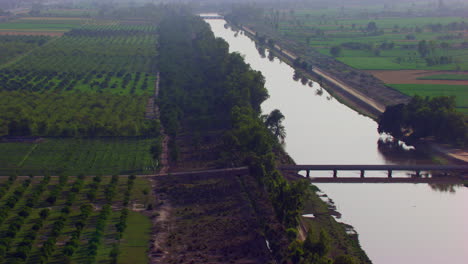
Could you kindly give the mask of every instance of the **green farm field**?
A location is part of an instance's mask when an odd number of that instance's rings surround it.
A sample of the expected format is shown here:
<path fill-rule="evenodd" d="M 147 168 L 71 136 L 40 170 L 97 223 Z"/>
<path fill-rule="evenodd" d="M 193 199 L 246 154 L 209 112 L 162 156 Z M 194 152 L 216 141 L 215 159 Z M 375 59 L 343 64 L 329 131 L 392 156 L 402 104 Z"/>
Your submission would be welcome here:
<path fill-rule="evenodd" d="M 28 178 L 0 177 L 0 206 L 3 212 L 0 218 L 0 236 L 2 240 L 0 255 L 2 263 L 59 263 L 111 263 L 113 258 L 124 259 L 133 263 L 147 263 L 146 249 L 150 238 L 150 210 L 146 214 L 131 211 L 135 204 L 140 204 L 143 208 L 147 206 L 146 202 L 140 199 L 138 194 L 147 193 L 145 199 L 149 201 L 153 200 L 152 192 L 147 192 L 148 180 L 144 178 L 99 176 L 91 177 L 74 177 L 70 176 L 50 177 Z M 118 254 L 114 257 L 110 256 L 113 249 L 121 251 L 128 249 L 128 237 L 138 238 L 142 250 L 133 250 L 131 255 L 123 256 Z"/>
<path fill-rule="evenodd" d="M 337 57 L 337 59 L 357 69 L 368 70 L 396 70 L 403 69 L 436 70 L 468 70 L 468 51 L 464 46 L 466 42 L 466 30 L 467 19 L 459 17 L 407 17 L 403 16 L 391 17 L 377 17 L 366 19 L 356 19 L 365 16 L 364 11 L 349 9 L 344 16 L 337 10 L 295 10 L 295 12 L 277 12 L 267 13 L 261 23 L 268 25 L 275 25 L 274 31 L 283 37 L 314 49 L 323 54 L 331 56 L 330 49 L 335 46 L 341 47 L 342 51 Z M 418 43 L 424 40 L 431 45 L 429 54 L 421 56 L 418 52 Z M 425 60 L 429 58 L 439 58 L 443 56 L 450 57 L 451 63 L 430 63 Z M 361 43 L 361 46 L 349 47 L 348 43 Z M 385 44 L 391 44 L 391 46 L 381 46 Z"/>
<path fill-rule="evenodd" d="M 92 175 L 101 174 L 105 175 L 120 174 L 146 174 L 153 173 L 157 166 L 150 153 L 150 147 L 156 139 L 150 138 L 145 139 L 133 138 L 111 138 L 89 139 L 70 139 L 64 138 L 60 139 L 48 138 L 42 143 L 0 143 L 0 175 L 11 175 L 16 173 L 20 175 L 41 175 L 48 173 L 55 175 L 60 173 L 64 173 L 70 175 L 82 173 L 88 175 Z"/>
<path fill-rule="evenodd" d="M 400 91 L 405 94 L 412 96 L 417 95 L 424 97 L 449 96 L 454 96 L 458 110 L 468 115 L 468 87 L 464 85 L 454 85 L 432 84 L 391 84 L 390 86 Z"/>

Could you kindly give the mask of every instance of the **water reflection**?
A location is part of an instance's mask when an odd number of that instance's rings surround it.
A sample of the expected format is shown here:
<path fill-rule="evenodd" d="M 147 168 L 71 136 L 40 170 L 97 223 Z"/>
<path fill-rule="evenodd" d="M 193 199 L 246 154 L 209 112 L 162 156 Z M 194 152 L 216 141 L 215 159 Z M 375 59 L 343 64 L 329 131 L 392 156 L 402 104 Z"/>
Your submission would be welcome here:
<path fill-rule="evenodd" d="M 271 62 L 274 61 L 275 57 L 273 52 L 271 51 L 269 51 L 268 58 Z"/>
<path fill-rule="evenodd" d="M 324 91 L 323 92 L 323 88 L 320 88 L 316 90 L 315 93 L 316 95 L 321 96 L 322 96 Z"/>
<path fill-rule="evenodd" d="M 462 184 L 429 184 L 430 188 L 435 191 L 442 192 L 454 193 L 455 195 L 457 187 L 461 187 L 464 185 Z"/>
<path fill-rule="evenodd" d="M 256 43 L 256 47 L 258 52 L 261 57 L 262 58 L 266 58 L 265 48 L 261 45 L 257 45 Z"/>

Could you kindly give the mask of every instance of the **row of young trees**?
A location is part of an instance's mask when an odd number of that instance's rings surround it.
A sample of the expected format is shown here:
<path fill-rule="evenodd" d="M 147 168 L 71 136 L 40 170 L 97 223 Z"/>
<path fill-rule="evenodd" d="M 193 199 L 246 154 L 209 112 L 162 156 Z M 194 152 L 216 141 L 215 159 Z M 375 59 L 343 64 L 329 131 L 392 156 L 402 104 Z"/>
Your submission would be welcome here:
<path fill-rule="evenodd" d="M 39 184 L 35 186 L 34 190 L 29 195 L 26 201 L 25 205 L 20 211 L 18 215 L 9 226 L 9 238 L 10 244 L 16 236 L 16 234 L 20 232 L 21 227 L 24 227 L 25 222 L 31 214 L 31 211 L 36 207 L 40 200 L 39 199 L 43 192 L 47 190 L 47 187 L 50 181 L 50 176 L 46 175 Z M 17 246 L 14 252 L 10 254 L 9 258 L 13 263 L 16 261 L 22 262 L 26 260 L 29 256 L 39 231 L 43 226 L 45 221 L 49 215 L 50 209 L 44 208 L 39 213 L 39 218 L 34 220 L 34 223 L 18 245 Z"/>
<path fill-rule="evenodd" d="M 25 180 L 18 185 L 9 197 L 1 207 L 0 214 L 3 220 L 9 218 L 7 229 L 0 233 L 0 261 L 5 261 L 9 263 L 23 263 L 33 257 L 35 263 L 48 263 L 57 250 L 57 243 L 62 236 L 66 226 L 72 224 L 74 228 L 70 234 L 70 238 L 61 249 L 60 260 L 64 263 L 71 263 L 74 254 L 82 244 L 80 238 L 86 225 L 94 210 L 94 207 L 91 202 L 96 202 L 95 197 L 80 206 L 80 214 L 76 217 L 70 217 L 73 208 L 78 200 L 78 195 L 82 192 L 85 182 L 85 175 L 79 175 L 73 183 L 67 188 L 69 176 L 60 176 L 58 182 L 53 188 L 49 188 L 51 177 L 46 174 L 42 179 L 32 190 L 26 191 L 32 182 L 33 176 Z M 109 224 L 108 220 L 112 210 L 111 206 L 118 192 L 119 176 L 114 175 L 103 191 L 105 203 L 93 224 L 95 230 L 87 242 L 86 248 L 87 252 L 86 257 L 86 263 L 94 263 L 98 248 L 102 242 L 102 237 Z M 39 248 L 37 254 L 32 255 L 33 246 L 38 238 L 39 233 L 44 229 L 45 224 L 51 213 L 49 208 L 40 209 L 37 218 L 29 220 L 34 214 L 32 210 L 38 207 L 55 205 L 60 196 L 64 196 L 66 202 L 59 210 L 59 215 L 47 229 L 46 239 Z M 119 252 L 118 247 L 123 234 L 126 228 L 129 210 L 125 208 L 120 213 L 119 221 L 115 225 L 116 232 L 115 237 L 116 241 L 109 256 L 111 263 L 116 263 Z M 133 174 L 128 180 L 123 202 L 127 207 L 136 178 Z M 101 175 L 96 175 L 88 187 L 93 190 L 97 190 L 103 179 Z M 8 187 L 14 184 L 17 176 L 10 176 L 3 187 Z M 11 212 L 19 204 L 23 204 L 23 207 L 18 209 L 18 215 L 10 219 Z M 25 234 L 18 243 L 14 242 L 20 232 Z M 49 192 L 44 195 L 45 190 Z M 12 203 L 8 203 L 11 199 Z"/>
<path fill-rule="evenodd" d="M 116 72 L 122 70 L 129 72 L 146 72 L 150 73 L 155 72 L 157 51 L 155 47 L 157 43 L 157 38 L 154 29 L 147 31 L 147 26 L 139 26 L 142 28 L 135 26 L 131 29 L 114 30 L 96 29 L 77 29 L 71 33 L 45 45 L 38 49 L 32 51 L 31 53 L 19 60 L 9 67 L 11 69 L 22 69 L 52 71 L 63 71 L 79 73 L 85 73 L 94 70 L 103 70 Z"/>
<path fill-rule="evenodd" d="M 50 37 L 46 36 L 16 36 L 0 35 L 0 63 L 2 64 L 11 60 L 16 57 L 29 51 L 35 48 L 43 45 L 51 39 Z"/>
<path fill-rule="evenodd" d="M 134 73 L 129 73 L 123 70 L 117 72 L 95 71 L 91 71 L 87 73 L 62 72 L 50 71 L 10 70 L 9 70 L 0 71 L 0 90 L 9 91 L 19 91 L 48 92 L 56 92 L 74 91 L 79 90 L 94 93 L 131 94 L 141 95 L 142 94 L 151 94 L 150 87 L 153 88 L 153 83 L 149 83 L 150 78 L 150 74 L 138 72 Z"/>
<path fill-rule="evenodd" d="M 94 94 L 80 92 L 59 94 L 54 93 L 14 92 L 8 92 L 0 91 L 0 136 L 6 135 L 13 136 L 106 136 L 157 136 L 159 132 L 159 121 L 144 119 L 146 96 L 135 96 L 131 97 L 108 94 L 102 94 L 98 97 Z"/>

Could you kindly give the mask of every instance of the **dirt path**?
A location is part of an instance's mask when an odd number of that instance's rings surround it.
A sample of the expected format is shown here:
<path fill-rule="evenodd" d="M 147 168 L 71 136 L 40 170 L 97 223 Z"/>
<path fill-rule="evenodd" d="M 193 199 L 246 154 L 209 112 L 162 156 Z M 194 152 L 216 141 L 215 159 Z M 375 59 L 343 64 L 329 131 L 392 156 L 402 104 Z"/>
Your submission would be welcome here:
<path fill-rule="evenodd" d="M 160 168 L 159 173 L 162 174 L 167 173 L 169 169 L 169 151 L 168 149 L 169 137 L 165 131 L 164 127 L 161 124 L 162 145 L 162 152 L 160 158 Z M 157 79 L 155 91 L 155 98 L 158 98 L 160 89 L 159 82 L 160 78 L 160 74 L 158 71 L 157 78 Z M 160 119 L 160 112 L 159 107 L 156 103 L 154 106 L 156 118 Z"/>
<path fill-rule="evenodd" d="M 443 154 L 448 158 L 452 160 L 460 162 L 460 161 L 464 162 L 468 164 L 468 151 L 465 149 L 463 149 L 451 147 L 447 145 L 443 145 L 435 143 L 431 144 L 432 149 L 438 152 Z"/>
<path fill-rule="evenodd" d="M 163 263 L 162 261 L 164 257 L 168 252 L 164 251 L 165 244 L 169 236 L 171 230 L 173 229 L 171 225 L 172 221 L 170 219 L 172 208 L 165 196 L 159 195 L 155 192 L 156 197 L 159 204 L 156 209 L 157 214 L 152 220 L 153 225 L 152 232 L 152 236 L 150 248 L 149 252 L 149 256 L 150 264 L 156 264 Z M 152 189 L 156 191 L 156 179 L 153 177 L 151 180 Z"/>
<path fill-rule="evenodd" d="M 158 71 L 155 86 L 154 95 L 149 98 L 146 106 L 145 117 L 146 119 L 150 119 L 154 120 L 156 119 L 160 120 L 160 113 L 159 106 L 155 103 L 155 99 L 158 98 L 160 89 L 160 74 Z M 169 138 L 166 133 L 163 127 L 161 125 L 162 149 L 162 153 L 159 160 L 160 164 L 159 165 L 159 174 L 163 174 L 167 173 L 169 168 L 168 155 L 168 146 Z"/>
<path fill-rule="evenodd" d="M 164 196 L 162 196 L 156 192 L 157 180 L 152 176 L 150 179 L 153 192 L 157 198 L 157 203 L 156 210 L 158 215 L 152 219 L 153 224 L 152 237 L 149 253 L 150 264 L 162 263 L 161 261 L 166 252 L 163 251 L 163 244 L 166 242 L 169 235 L 171 222 L 169 219 L 171 214 L 172 208 Z M 169 154 L 168 146 L 169 138 L 165 131 L 164 127 L 161 125 L 162 148 L 162 152 L 159 159 L 159 174 L 165 174 L 169 171 L 168 152 Z M 154 103 L 155 99 L 158 98 L 160 89 L 160 74 L 158 71 L 155 86 L 154 96 L 149 101 L 147 107 L 147 117 L 152 117 L 152 119 L 160 119 L 160 110 L 158 105 Z"/>
<path fill-rule="evenodd" d="M 347 92 L 357 99 L 363 102 L 376 110 L 382 114 L 385 110 L 385 106 L 364 95 L 358 91 L 349 86 L 342 83 L 338 80 L 332 76 L 326 73 L 322 70 L 315 67 L 314 67 L 312 71 L 326 79 L 335 85 L 339 87 Z M 352 100 L 352 97 L 348 99 Z"/>
<path fill-rule="evenodd" d="M 156 99 L 159 93 L 159 83 L 160 75 L 158 71 L 157 76 L 157 78 L 155 82 L 155 90 L 153 96 L 151 96 L 148 100 L 146 107 L 145 118 L 147 119 L 151 119 L 153 120 L 159 118 L 158 111 L 158 107 L 155 103 L 155 99 Z"/>

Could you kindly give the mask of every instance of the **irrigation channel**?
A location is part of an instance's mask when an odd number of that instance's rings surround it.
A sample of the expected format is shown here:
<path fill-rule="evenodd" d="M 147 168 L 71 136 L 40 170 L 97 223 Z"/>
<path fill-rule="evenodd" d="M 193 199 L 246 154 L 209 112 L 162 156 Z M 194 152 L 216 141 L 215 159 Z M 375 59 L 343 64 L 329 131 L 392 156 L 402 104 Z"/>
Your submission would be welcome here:
<path fill-rule="evenodd" d="M 357 184 L 322 183 L 317 185 L 335 204 L 342 217 L 337 220 L 353 225 L 359 236 L 361 245 L 373 262 L 379 264 L 447 263 L 458 264 L 466 263 L 468 256 L 468 188 L 460 185 L 410 184 L 406 183 L 386 184 Z M 268 58 L 269 50 L 265 52 L 267 57 L 260 55 L 254 42 L 242 32 L 236 32 L 225 26 L 226 21 L 221 20 L 207 20 L 216 36 L 224 39 L 230 44 L 230 51 L 241 53 L 252 68 L 262 72 L 265 78 L 270 97 L 262 106 L 263 113 L 268 113 L 274 109 L 280 109 L 286 118 L 284 125 L 286 129 L 286 150 L 298 164 L 426 164 L 430 161 L 411 151 L 389 151 L 384 145 L 377 142 L 383 138 L 377 132 L 377 125 L 375 121 L 358 113 L 339 102 L 323 89 L 315 82 L 310 86 L 293 80 L 294 69 L 277 58 Z M 386 177 L 388 172 L 368 172 L 371 177 Z M 394 177 L 409 177 L 408 172 L 395 173 Z M 349 176 L 359 177 L 359 172 L 344 172 Z M 329 176 L 325 171 L 311 177 Z"/>

